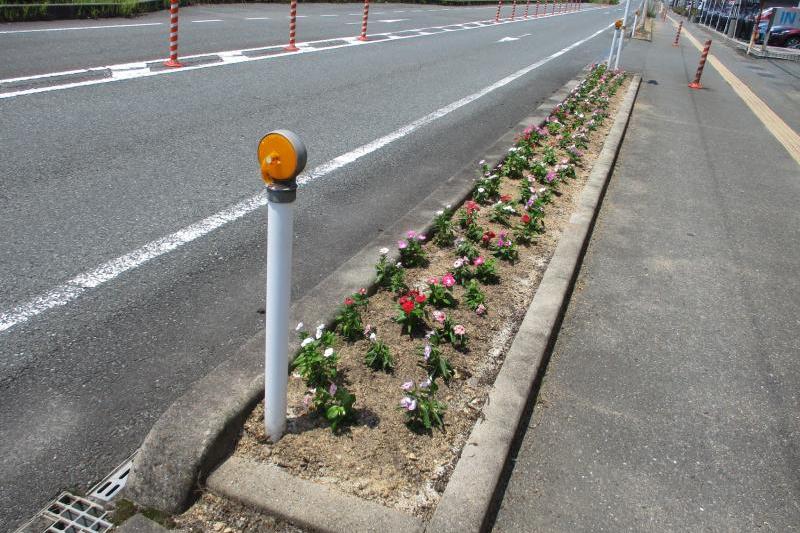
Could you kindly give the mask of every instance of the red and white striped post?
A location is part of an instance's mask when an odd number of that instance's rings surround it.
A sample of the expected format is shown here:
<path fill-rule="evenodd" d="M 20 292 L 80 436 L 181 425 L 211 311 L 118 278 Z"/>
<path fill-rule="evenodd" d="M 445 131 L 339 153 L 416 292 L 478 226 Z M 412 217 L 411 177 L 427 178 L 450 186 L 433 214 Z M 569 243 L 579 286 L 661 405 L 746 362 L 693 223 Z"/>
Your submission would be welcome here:
<path fill-rule="evenodd" d="M 697 69 L 694 81 L 689 84 L 688 87 L 694 89 L 701 89 L 702 87 L 700 81 L 704 67 L 712 42 L 710 39 L 705 42 L 703 51 L 702 52 L 698 68 Z"/>
<path fill-rule="evenodd" d="M 524 18 L 527 19 L 529 14 L 530 0 L 527 0 L 526 2 L 526 6 Z"/>
<path fill-rule="evenodd" d="M 179 0 L 171 0 L 170 5 L 170 22 L 169 45 L 169 59 L 164 62 L 164 66 L 174 68 L 182 67 L 183 66 L 178 60 L 178 22 Z"/>
<path fill-rule="evenodd" d="M 295 45 L 296 31 L 297 0 L 291 0 L 290 9 L 289 41 L 288 46 L 285 47 L 284 50 L 289 51 L 297 51 L 300 49 Z"/>
<path fill-rule="evenodd" d="M 679 46 L 679 39 L 681 32 L 682 28 L 683 20 L 680 20 L 676 35 L 672 46 L 675 47 Z M 635 32 L 635 26 L 633 31 Z"/>
<path fill-rule="evenodd" d="M 512 5 L 511 20 L 513 21 L 515 18 L 516 4 L 517 0 L 512 0 Z"/>
<path fill-rule="evenodd" d="M 496 13 L 495 22 L 495 23 L 499 22 L 500 18 L 502 4 L 503 0 L 498 0 L 498 4 Z"/>
<path fill-rule="evenodd" d="M 364 0 L 364 4 L 362 20 L 361 33 L 357 40 L 366 41 L 368 40 L 367 35 L 367 30 L 369 7 L 369 0 Z"/>
<path fill-rule="evenodd" d="M 534 18 L 538 18 L 539 8 L 540 4 L 540 0 L 536 0 L 535 11 Z"/>

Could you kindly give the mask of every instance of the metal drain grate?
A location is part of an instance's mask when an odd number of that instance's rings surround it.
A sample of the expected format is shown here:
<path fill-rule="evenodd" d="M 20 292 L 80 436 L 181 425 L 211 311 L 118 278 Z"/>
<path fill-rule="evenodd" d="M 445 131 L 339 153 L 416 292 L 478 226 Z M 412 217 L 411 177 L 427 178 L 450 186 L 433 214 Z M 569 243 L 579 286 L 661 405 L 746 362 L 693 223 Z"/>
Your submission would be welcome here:
<path fill-rule="evenodd" d="M 89 491 L 89 496 L 96 499 L 106 502 L 111 501 L 125 485 L 132 466 L 134 454 L 119 466 L 108 476 Z"/>
<path fill-rule="evenodd" d="M 102 533 L 111 530 L 112 524 L 104 519 L 107 513 L 102 506 L 83 498 L 64 492 L 41 513 L 44 518 L 48 519 L 52 522 L 44 531 L 48 533 L 93 533 L 98 532 Z"/>

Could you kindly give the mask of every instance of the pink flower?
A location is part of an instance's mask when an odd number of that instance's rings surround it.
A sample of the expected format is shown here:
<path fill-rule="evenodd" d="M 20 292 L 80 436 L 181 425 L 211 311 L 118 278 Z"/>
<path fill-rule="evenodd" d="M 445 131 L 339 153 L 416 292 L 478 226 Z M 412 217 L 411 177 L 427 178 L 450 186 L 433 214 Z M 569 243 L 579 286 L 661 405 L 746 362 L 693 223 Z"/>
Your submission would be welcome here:
<path fill-rule="evenodd" d="M 482 256 L 478 256 L 473 262 L 474 267 L 475 266 L 479 266 L 483 264 L 484 264 L 485 261 L 483 257 Z"/>
<path fill-rule="evenodd" d="M 548 183 L 550 183 L 554 180 L 556 176 L 555 172 L 551 171 L 550 171 L 546 174 L 546 178 L 545 178 Z"/>
<path fill-rule="evenodd" d="M 402 250 L 407 248 L 408 244 L 405 240 L 399 240 L 397 243 L 397 247 Z"/>
<path fill-rule="evenodd" d="M 421 234 L 417 236 L 417 239 L 420 241 L 425 241 L 426 237 L 424 234 Z"/>
<path fill-rule="evenodd" d="M 451 273 L 447 273 L 446 275 L 442 277 L 442 283 L 445 287 L 449 288 L 453 287 L 456 283 L 456 281 L 454 277 Z"/>
<path fill-rule="evenodd" d="M 331 383 L 329 389 L 329 394 L 334 397 L 338 389 L 335 383 Z"/>
<path fill-rule="evenodd" d="M 456 335 L 463 336 L 466 332 L 466 328 L 462 325 L 458 324 L 453 327 L 453 331 Z"/>
<path fill-rule="evenodd" d="M 430 344 L 426 344 L 424 348 L 424 353 L 423 351 L 424 357 L 425 362 L 426 360 L 427 362 L 430 357 L 432 348 Z"/>
<path fill-rule="evenodd" d="M 453 264 L 454 268 L 460 268 L 463 266 L 464 262 L 462 258 L 458 258 Z"/>
<path fill-rule="evenodd" d="M 483 304 L 479 304 L 476 309 L 475 311 L 478 316 L 485 314 L 486 310 L 485 306 Z"/>
<path fill-rule="evenodd" d="M 446 319 L 446 314 L 443 312 L 438 310 L 433 312 L 433 316 L 436 321 L 443 324 Z"/>
<path fill-rule="evenodd" d="M 401 386 L 402 390 L 407 391 L 409 391 L 414 388 L 414 384 L 413 380 L 405 382 Z"/>
<path fill-rule="evenodd" d="M 409 397 L 405 397 L 400 400 L 400 406 L 405 409 L 409 411 L 415 410 L 417 406 L 417 401 Z"/>
<path fill-rule="evenodd" d="M 437 278 L 435 277 L 431 277 L 426 280 L 427 284 L 432 285 L 436 285 L 438 282 Z"/>
<path fill-rule="evenodd" d="M 407 235 L 406 235 L 409 240 L 414 239 L 417 235 L 415 231 L 411 230 L 407 232 Z"/>
<path fill-rule="evenodd" d="M 363 332 L 364 335 L 367 336 L 373 331 L 373 327 L 371 324 L 367 324 L 364 329 Z"/>

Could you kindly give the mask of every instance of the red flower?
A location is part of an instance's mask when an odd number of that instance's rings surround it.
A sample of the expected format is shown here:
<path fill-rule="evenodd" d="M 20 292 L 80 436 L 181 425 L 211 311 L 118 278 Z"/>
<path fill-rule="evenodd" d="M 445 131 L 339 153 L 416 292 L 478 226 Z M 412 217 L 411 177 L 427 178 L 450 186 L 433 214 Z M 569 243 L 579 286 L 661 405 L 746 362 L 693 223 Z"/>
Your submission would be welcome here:
<path fill-rule="evenodd" d="M 362 288 L 359 290 L 359 294 L 363 296 L 367 294 L 367 292 L 366 288 Z"/>
<path fill-rule="evenodd" d="M 479 205 L 475 202 L 471 200 L 468 200 L 465 204 L 465 208 L 468 214 L 472 214 L 474 212 L 479 210 Z"/>
<path fill-rule="evenodd" d="M 512 196 L 507 194 L 505 195 L 501 195 L 500 198 L 501 202 L 508 202 L 511 200 Z"/>
<path fill-rule="evenodd" d="M 354 304 L 354 300 L 352 298 L 348 297 L 344 300 L 345 305 L 349 306 Z"/>
<path fill-rule="evenodd" d="M 491 239 L 495 237 L 497 235 L 492 231 L 488 231 L 483 234 L 482 239 L 483 243 L 488 243 Z"/>
<path fill-rule="evenodd" d="M 524 224 L 528 224 L 532 218 L 526 213 L 522 215 L 521 219 Z"/>
<path fill-rule="evenodd" d="M 426 296 L 423 294 L 419 294 L 415 297 L 415 301 L 420 304 L 424 303 L 426 300 Z"/>
<path fill-rule="evenodd" d="M 400 304 L 403 311 L 407 314 L 411 313 L 415 307 L 413 302 L 407 299 L 401 299 Z"/>

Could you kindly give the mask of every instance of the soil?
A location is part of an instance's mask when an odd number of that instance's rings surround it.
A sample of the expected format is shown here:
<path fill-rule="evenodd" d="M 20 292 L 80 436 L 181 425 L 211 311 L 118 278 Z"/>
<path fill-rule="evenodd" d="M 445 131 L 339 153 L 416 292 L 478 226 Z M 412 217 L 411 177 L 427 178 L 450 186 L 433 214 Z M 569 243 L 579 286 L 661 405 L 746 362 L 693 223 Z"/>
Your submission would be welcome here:
<path fill-rule="evenodd" d="M 347 388 L 356 395 L 357 420 L 335 435 L 325 420 L 307 411 L 302 403 L 306 388 L 298 376 L 289 377 L 289 416 L 287 434 L 275 445 L 266 440 L 263 423 L 263 403 L 257 406 L 246 421 L 234 455 L 276 464 L 292 474 L 427 519 L 435 508 L 476 419 L 480 413 L 505 354 L 534 295 L 564 227 L 605 140 L 630 80 L 626 80 L 611 100 L 604 124 L 589 135 L 589 146 L 576 170 L 576 178 L 562 182 L 552 203 L 546 207 L 545 230 L 530 246 L 519 246 L 519 260 L 513 264 L 498 260 L 499 285 L 483 285 L 488 313 L 480 317 L 463 304 L 445 311 L 455 323 L 465 325 L 470 347 L 463 353 L 444 343 L 440 348 L 456 369 L 456 376 L 447 386 L 440 381 L 439 399 L 447 403 L 444 431 L 412 432 L 398 403 L 403 394 L 400 385 L 411 378 L 418 382 L 426 375 L 417 365 L 425 339 L 402 334 L 400 326 L 393 321 L 396 311 L 393 294 L 381 290 L 370 298 L 361 320 L 377 328 L 377 336 L 390 346 L 396 364 L 393 374 L 372 370 L 363 363 L 369 340 L 350 343 L 340 339 L 335 347 L 339 357 L 339 371 Z M 456 257 L 453 248 L 441 249 L 429 242 L 424 246 L 431 264 L 424 268 L 407 269 L 406 280 L 410 287 L 422 287 L 429 276 L 441 276 L 450 270 Z M 198 511 L 193 508 L 177 520 L 182 528 L 194 523 L 191 515 L 212 515 L 221 505 L 216 497 L 205 495 Z M 488 221 L 489 207 L 481 207 L 477 224 L 498 234 L 506 228 Z M 265 524 L 263 529 L 233 525 L 239 515 L 234 513 L 226 523 L 235 531 L 285 531 Z M 500 193 L 518 197 L 519 180 L 504 179 Z M 459 285 L 453 289 L 457 299 L 463 299 L 463 289 Z"/>

